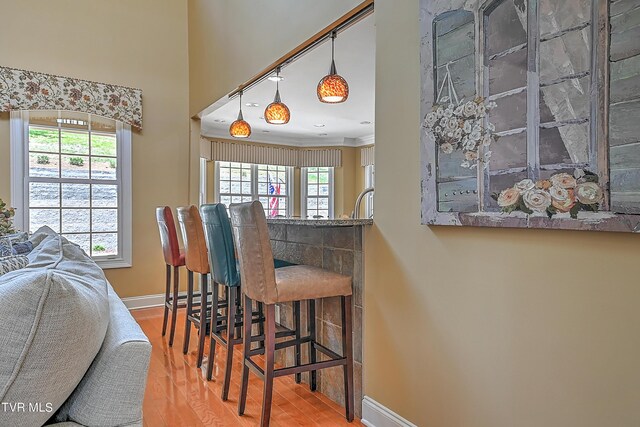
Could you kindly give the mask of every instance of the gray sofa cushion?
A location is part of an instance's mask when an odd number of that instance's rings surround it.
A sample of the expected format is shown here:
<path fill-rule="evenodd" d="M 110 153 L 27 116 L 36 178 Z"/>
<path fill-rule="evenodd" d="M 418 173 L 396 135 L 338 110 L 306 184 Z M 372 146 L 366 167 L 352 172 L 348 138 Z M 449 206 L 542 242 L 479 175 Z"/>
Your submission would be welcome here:
<path fill-rule="evenodd" d="M 26 268 L 0 276 L 0 379 L 0 401 L 40 404 L 44 407 L 49 403 L 54 412 L 60 407 L 78 385 L 100 349 L 106 333 L 109 321 L 108 284 L 101 269 L 77 246 L 58 236 L 50 235 L 42 239 L 39 246 L 29 255 L 30 263 Z M 3 425 L 18 427 L 43 425 L 53 413 L 41 412 L 0 412 Z"/>
<path fill-rule="evenodd" d="M 77 388 L 56 416 L 56 421 L 70 421 L 89 426 L 119 426 L 142 425 L 142 405 L 146 384 L 147 373 L 151 355 L 151 344 L 124 304 L 109 285 L 110 324 L 101 349 L 87 373 Z"/>

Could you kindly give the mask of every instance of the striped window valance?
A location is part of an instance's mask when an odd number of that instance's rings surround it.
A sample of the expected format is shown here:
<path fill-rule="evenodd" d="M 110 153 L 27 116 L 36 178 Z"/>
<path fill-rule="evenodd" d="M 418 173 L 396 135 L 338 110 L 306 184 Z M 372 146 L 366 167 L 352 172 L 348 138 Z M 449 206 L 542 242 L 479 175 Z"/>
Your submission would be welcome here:
<path fill-rule="evenodd" d="M 374 163 L 374 146 L 371 146 L 367 147 L 361 148 L 361 166 L 363 167 L 371 165 L 375 164 Z"/>
<path fill-rule="evenodd" d="M 93 114 L 120 121 L 142 130 L 142 91 L 138 89 L 59 76 L 5 67 L 0 67 L 0 111 L 23 110 L 60 110 L 73 111 Z"/>
<path fill-rule="evenodd" d="M 342 163 L 341 149 L 307 149 L 276 147 L 220 141 L 212 141 L 202 137 L 201 142 L 201 157 L 211 160 L 286 166 L 311 167 L 340 167 Z"/>

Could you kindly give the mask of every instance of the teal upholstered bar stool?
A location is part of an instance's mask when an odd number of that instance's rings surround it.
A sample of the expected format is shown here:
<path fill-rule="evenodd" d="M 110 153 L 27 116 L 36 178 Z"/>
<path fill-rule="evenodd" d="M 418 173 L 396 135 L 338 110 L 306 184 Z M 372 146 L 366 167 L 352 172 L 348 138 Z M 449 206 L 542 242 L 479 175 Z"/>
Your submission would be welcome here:
<path fill-rule="evenodd" d="M 218 301 L 219 284 L 225 289 L 226 301 L 222 299 L 212 313 L 210 351 L 207 364 L 207 381 L 212 379 L 214 358 L 217 344 L 224 346 L 227 350 L 225 373 L 222 390 L 222 399 L 227 401 L 231 376 L 234 346 L 242 343 L 243 310 L 249 310 L 249 320 L 251 324 L 257 323 L 259 327 L 258 335 L 253 341 L 264 342 L 262 303 L 257 303 L 257 311 L 253 311 L 252 306 L 242 307 L 239 293 L 241 282 L 236 259 L 231 224 L 224 204 L 202 205 L 200 209 L 209 259 L 210 269 L 213 279 L 213 301 Z M 300 312 L 298 305 L 294 310 L 295 322 L 298 326 L 296 330 L 283 330 L 278 332 L 278 337 L 299 336 Z M 275 268 L 294 265 L 280 260 L 274 260 L 273 264 Z M 220 315 L 219 311 L 226 308 L 226 315 Z M 300 356 L 300 346 L 297 345 L 297 356 Z"/>

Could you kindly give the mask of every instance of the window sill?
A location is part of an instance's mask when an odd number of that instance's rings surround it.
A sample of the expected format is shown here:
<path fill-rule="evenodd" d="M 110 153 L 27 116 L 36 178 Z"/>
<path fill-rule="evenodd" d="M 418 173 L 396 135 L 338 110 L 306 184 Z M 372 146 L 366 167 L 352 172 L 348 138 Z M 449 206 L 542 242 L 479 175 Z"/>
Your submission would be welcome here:
<path fill-rule="evenodd" d="M 97 265 L 104 270 L 111 269 L 129 268 L 132 267 L 132 262 L 122 259 L 94 259 Z"/>

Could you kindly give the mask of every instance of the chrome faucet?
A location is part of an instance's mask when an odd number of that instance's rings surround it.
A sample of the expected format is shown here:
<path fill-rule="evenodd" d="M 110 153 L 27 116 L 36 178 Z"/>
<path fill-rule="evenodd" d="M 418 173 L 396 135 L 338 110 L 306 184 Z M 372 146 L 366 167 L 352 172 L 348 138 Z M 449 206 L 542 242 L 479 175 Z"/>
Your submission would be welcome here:
<path fill-rule="evenodd" d="M 356 201 L 354 210 L 352 213 L 351 217 L 355 219 L 359 217 L 361 204 L 362 200 L 366 194 L 375 192 L 374 191 L 374 187 L 369 187 L 365 189 L 358 195 L 358 196 Z"/>

